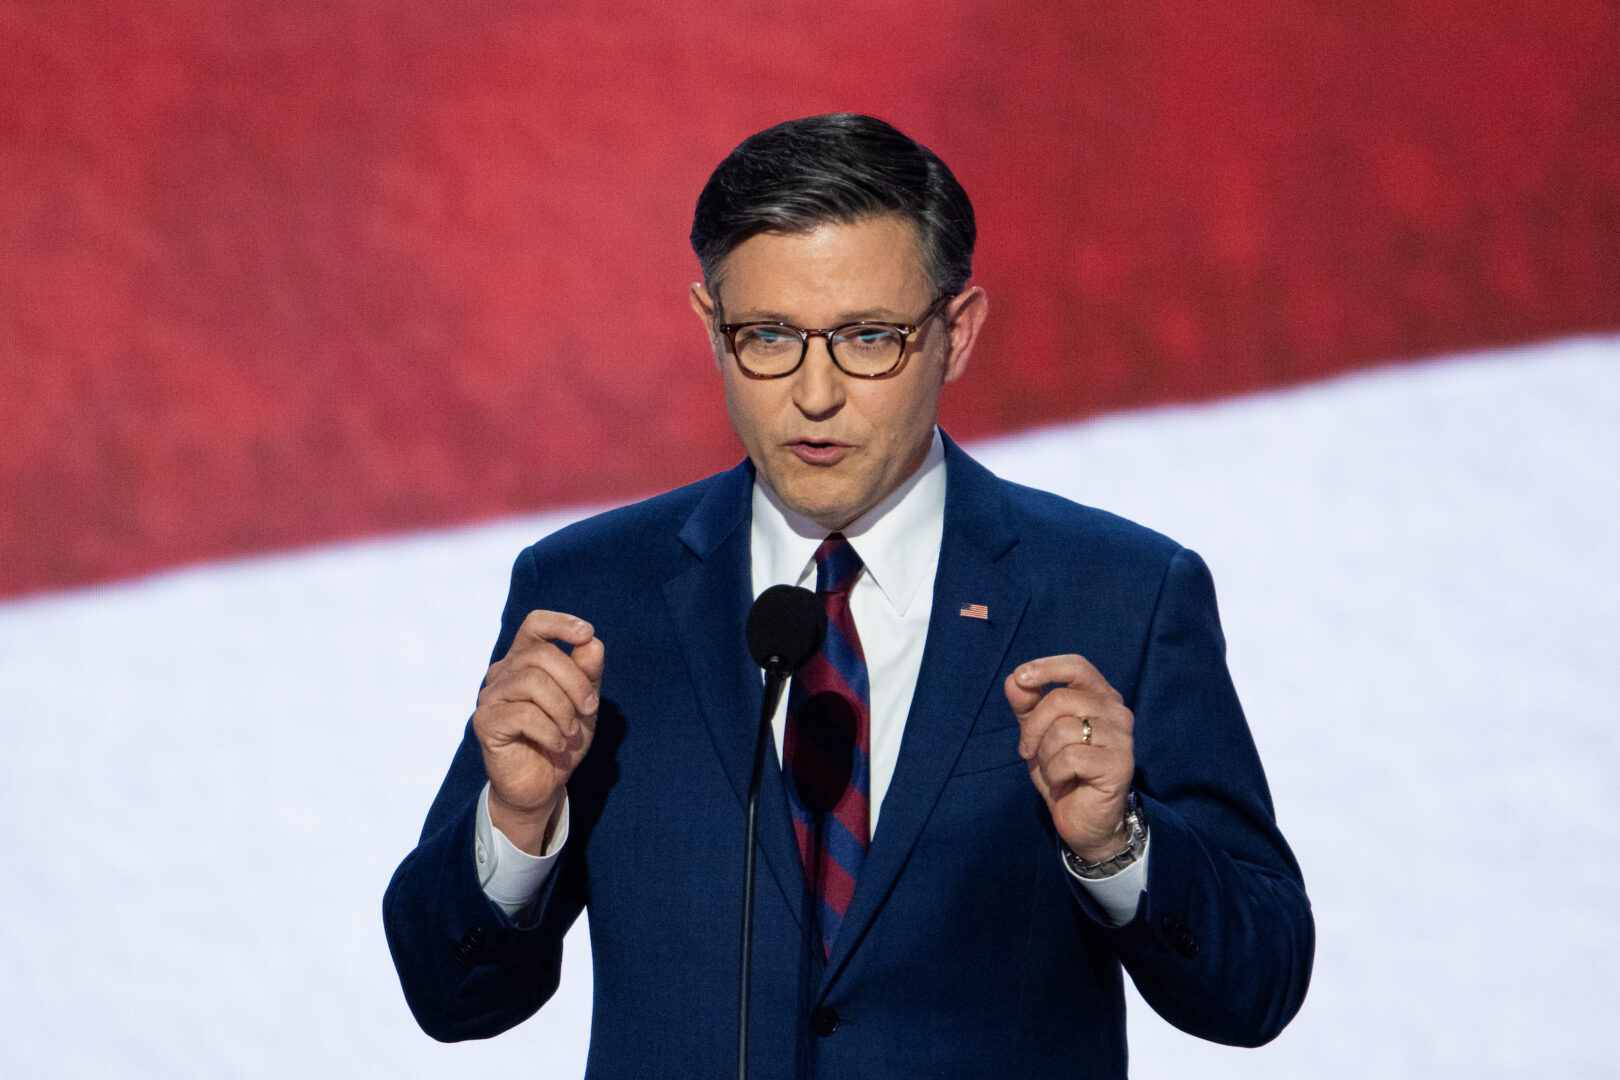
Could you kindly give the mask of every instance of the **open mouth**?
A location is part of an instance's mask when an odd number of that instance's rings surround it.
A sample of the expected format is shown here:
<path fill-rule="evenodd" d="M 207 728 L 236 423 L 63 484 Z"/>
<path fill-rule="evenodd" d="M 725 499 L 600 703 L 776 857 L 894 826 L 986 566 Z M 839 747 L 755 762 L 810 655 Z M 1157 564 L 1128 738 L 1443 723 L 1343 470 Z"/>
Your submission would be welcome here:
<path fill-rule="evenodd" d="M 806 440 L 799 440 L 790 444 L 792 451 L 803 461 L 813 464 L 833 464 L 842 459 L 850 448 L 845 444 L 834 441 Z"/>

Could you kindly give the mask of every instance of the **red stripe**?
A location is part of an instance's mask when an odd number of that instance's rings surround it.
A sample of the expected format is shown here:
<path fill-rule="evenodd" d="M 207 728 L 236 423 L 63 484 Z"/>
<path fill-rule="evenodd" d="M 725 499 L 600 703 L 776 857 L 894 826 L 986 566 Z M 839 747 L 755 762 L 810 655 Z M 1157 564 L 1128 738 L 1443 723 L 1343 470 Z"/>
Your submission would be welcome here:
<path fill-rule="evenodd" d="M 801 866 L 814 892 L 818 877 L 822 885 L 819 895 L 826 899 L 841 916 L 846 913 L 853 894 L 854 880 L 841 864 L 827 854 L 826 849 L 822 849 L 818 868 L 809 867 L 809 853 L 812 838 L 808 827 L 804 821 L 795 816 L 793 823 Z"/>
<path fill-rule="evenodd" d="M 773 54 L 776 82 L 804 92 L 761 95 L 752 28 L 656 8 L 629 22 L 586 0 L 491 0 L 446 20 L 436 6 L 329 0 L 258 19 L 259 0 L 107 0 L 94 4 L 8 4 L 0 92 L 0 227 L 8 253 L 0 268 L 0 594 L 80 583 L 204 558 L 650 493 L 735 462 L 737 451 L 695 321 L 667 297 L 692 275 L 683 226 L 706 173 L 742 136 L 792 112 L 851 105 L 892 119 L 940 152 L 969 186 L 984 226 L 975 269 L 994 294 L 982 350 L 999 358 L 997 378 L 969 375 L 944 400 L 944 425 L 964 437 L 1160 401 L 1210 398 L 1403 358 L 1620 325 L 1620 252 L 1606 223 L 1620 199 L 1613 58 L 1620 50 L 1612 0 L 1497 6 L 1430 0 L 1360 6 L 1353 18 L 1288 0 L 1229 5 L 1170 0 L 1097 21 L 1090 7 L 1011 0 L 1004 19 L 937 21 L 932 41 L 953 65 L 901 64 L 852 99 L 815 49 Z M 907 40 L 928 6 L 824 0 L 815 17 Z M 965 84 L 983 108 L 941 111 L 936 103 Z M 466 78 L 422 77 L 453 54 Z M 666 343 L 626 364 L 626 340 Z M 650 29 L 667 46 L 653 57 L 634 47 Z M 683 59 L 698 54 L 745 58 L 696 68 Z"/>
<path fill-rule="evenodd" d="M 816 688 L 812 692 L 830 690 L 842 696 L 851 703 L 857 715 L 864 719 L 869 718 L 870 710 L 869 704 L 852 689 L 847 680 L 821 653 L 816 653 L 794 677 L 805 685 Z"/>
<path fill-rule="evenodd" d="M 829 859 L 822 859 L 822 869 L 823 876 L 821 895 L 840 916 L 847 914 L 854 891 L 854 881 L 844 869 L 836 861 Z"/>
<path fill-rule="evenodd" d="M 853 836 L 861 840 L 864 846 L 869 846 L 870 840 L 869 830 L 870 812 L 867 796 L 851 784 L 834 810 L 834 815 Z"/>

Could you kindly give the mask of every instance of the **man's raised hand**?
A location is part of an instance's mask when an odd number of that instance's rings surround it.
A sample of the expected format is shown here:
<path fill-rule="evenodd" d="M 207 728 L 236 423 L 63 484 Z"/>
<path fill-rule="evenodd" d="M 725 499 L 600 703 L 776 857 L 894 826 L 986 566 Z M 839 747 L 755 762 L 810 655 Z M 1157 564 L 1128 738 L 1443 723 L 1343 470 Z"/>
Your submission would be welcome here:
<path fill-rule="evenodd" d="M 1020 665 L 1007 679 L 1003 689 L 1021 728 L 1019 750 L 1064 842 L 1083 860 L 1100 861 L 1121 853 L 1130 840 L 1125 825 L 1126 804 L 1134 772 L 1133 716 L 1120 695 L 1093 665 L 1079 655 L 1043 657 Z"/>
<path fill-rule="evenodd" d="M 554 817 L 561 806 L 567 781 L 588 750 L 595 731 L 605 651 L 589 623 L 568 614 L 535 609 L 523 621 L 506 656 L 490 666 L 472 721 L 490 783 L 490 821 L 517 847 L 532 854 L 542 854 Z M 573 646 L 571 653 L 564 652 L 558 642 Z"/>

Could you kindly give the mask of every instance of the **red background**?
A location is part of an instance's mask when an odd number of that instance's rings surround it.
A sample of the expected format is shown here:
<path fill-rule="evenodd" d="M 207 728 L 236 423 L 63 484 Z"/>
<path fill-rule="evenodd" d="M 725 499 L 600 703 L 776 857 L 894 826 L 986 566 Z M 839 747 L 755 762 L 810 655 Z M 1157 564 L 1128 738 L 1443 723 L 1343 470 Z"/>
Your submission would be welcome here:
<path fill-rule="evenodd" d="M 945 424 L 964 438 L 1145 403 L 1208 398 L 1436 352 L 1620 325 L 1620 10 L 1609 0 L 1417 0 L 1346 5 L 1302 0 L 872 3 L 649 5 L 577 0 L 391 4 L 373 0 L 108 0 L 95 4 L 0 0 L 0 596 L 79 584 L 204 558 L 644 493 L 692 479 L 737 459 L 710 358 L 684 292 L 698 273 L 686 241 L 692 203 L 708 171 L 745 134 L 787 117 L 844 108 L 880 114 L 942 153 L 977 202 L 982 236 L 976 279 L 990 291 L 992 318 L 972 372 L 946 396 Z"/>

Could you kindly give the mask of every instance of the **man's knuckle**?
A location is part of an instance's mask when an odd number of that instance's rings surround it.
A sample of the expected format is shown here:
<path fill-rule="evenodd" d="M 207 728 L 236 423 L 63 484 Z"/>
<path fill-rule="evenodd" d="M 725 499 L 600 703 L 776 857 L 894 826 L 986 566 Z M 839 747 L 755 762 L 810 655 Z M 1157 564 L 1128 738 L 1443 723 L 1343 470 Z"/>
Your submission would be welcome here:
<path fill-rule="evenodd" d="M 1083 744 L 1076 742 L 1071 742 L 1066 744 L 1057 752 L 1056 757 L 1067 772 L 1074 774 L 1078 774 L 1084 771 L 1087 761 L 1088 753 Z"/>
<path fill-rule="evenodd" d="M 1053 725 L 1045 734 L 1041 741 L 1039 756 L 1048 761 L 1062 761 L 1062 754 L 1070 742 L 1061 726 Z"/>

